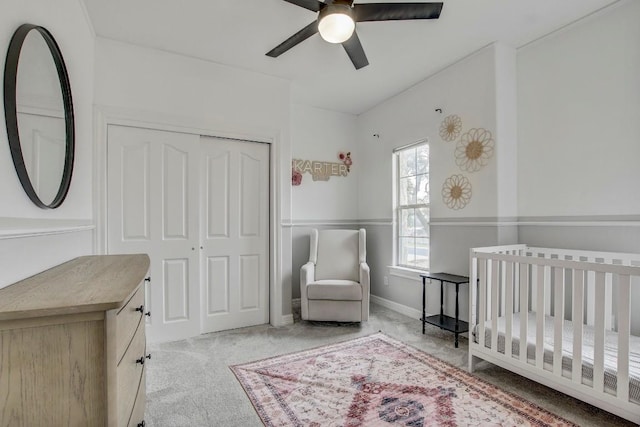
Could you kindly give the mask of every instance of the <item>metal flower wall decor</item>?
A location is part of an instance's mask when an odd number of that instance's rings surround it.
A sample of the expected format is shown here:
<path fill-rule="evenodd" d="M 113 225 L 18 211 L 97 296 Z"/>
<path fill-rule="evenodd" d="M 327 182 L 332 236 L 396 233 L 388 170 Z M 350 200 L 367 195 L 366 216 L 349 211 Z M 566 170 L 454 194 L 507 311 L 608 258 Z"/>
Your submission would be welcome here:
<path fill-rule="evenodd" d="M 439 127 L 439 134 L 442 140 L 448 142 L 457 141 L 454 151 L 455 164 L 463 171 L 472 173 L 478 171 L 488 164 L 494 153 L 495 142 L 491 131 L 483 128 L 473 128 L 463 131 L 462 120 L 457 114 L 450 114 L 444 118 Z M 442 200 L 447 207 L 454 210 L 459 210 L 465 208 L 472 198 L 472 186 L 469 178 L 460 174 L 454 174 L 445 180 L 442 187 Z M 436 111 L 442 113 L 439 107 Z"/>
<path fill-rule="evenodd" d="M 449 115 L 441 122 L 439 134 L 444 141 L 450 142 L 458 138 L 462 129 L 462 121 L 460 117 L 456 115 Z"/>
<path fill-rule="evenodd" d="M 493 156 L 494 150 L 494 141 L 490 131 L 482 128 L 473 128 L 463 134 L 455 149 L 455 159 L 456 163 L 463 171 L 474 172 L 479 170 L 488 163 L 488 160 Z"/>
<path fill-rule="evenodd" d="M 472 194 L 472 187 L 470 181 L 465 176 L 457 174 L 458 175 L 453 175 L 445 180 L 442 189 L 442 193 L 443 201 L 450 209 L 459 210 L 465 207 L 470 201 Z"/>

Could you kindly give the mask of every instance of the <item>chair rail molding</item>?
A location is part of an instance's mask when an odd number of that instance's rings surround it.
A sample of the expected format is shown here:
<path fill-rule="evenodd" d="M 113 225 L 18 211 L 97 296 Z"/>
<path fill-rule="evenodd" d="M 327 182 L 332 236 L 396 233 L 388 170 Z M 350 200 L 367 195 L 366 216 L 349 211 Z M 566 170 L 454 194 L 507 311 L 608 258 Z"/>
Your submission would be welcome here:
<path fill-rule="evenodd" d="M 0 217 L 0 240 L 8 239 L 43 236 L 94 230 L 96 228 L 92 221 L 88 220 L 58 219 L 13 218 L 5 217 Z"/>

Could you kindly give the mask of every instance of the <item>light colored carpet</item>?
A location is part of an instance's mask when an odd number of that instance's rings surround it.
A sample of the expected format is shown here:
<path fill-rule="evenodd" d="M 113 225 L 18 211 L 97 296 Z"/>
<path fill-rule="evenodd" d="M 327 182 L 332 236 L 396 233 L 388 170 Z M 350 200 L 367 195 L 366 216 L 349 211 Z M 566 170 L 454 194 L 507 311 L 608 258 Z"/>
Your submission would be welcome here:
<path fill-rule="evenodd" d="M 345 324 L 337 326 L 331 324 L 300 321 L 295 310 L 296 323 L 280 328 L 260 326 L 209 334 L 186 340 L 149 346 L 153 357 L 147 366 L 147 399 L 146 424 L 151 427 L 198 426 L 244 427 L 262 425 L 249 399 L 229 368 L 231 366 L 367 335 L 380 331 L 392 337 L 422 350 L 454 365 L 467 369 L 467 341 L 462 338 L 458 349 L 454 348 L 453 335 L 427 324 L 427 334 L 422 336 L 420 322 L 379 306 L 372 304 L 370 321 L 361 324 Z M 481 378 L 582 426 L 629 426 L 633 424 L 529 380 L 484 362 L 475 373 Z"/>

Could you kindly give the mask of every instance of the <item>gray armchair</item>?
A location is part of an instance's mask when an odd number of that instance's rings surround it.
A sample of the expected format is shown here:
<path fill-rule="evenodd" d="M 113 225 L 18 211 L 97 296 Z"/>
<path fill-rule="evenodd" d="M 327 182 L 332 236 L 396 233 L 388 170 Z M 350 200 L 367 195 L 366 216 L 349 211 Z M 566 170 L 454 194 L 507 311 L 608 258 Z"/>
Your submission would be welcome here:
<path fill-rule="evenodd" d="M 367 321 L 369 317 L 370 271 L 366 261 L 366 234 L 364 229 L 356 230 L 319 230 L 313 229 L 310 236 L 310 254 L 309 261 L 301 267 L 300 283 L 302 320 L 356 322 Z"/>

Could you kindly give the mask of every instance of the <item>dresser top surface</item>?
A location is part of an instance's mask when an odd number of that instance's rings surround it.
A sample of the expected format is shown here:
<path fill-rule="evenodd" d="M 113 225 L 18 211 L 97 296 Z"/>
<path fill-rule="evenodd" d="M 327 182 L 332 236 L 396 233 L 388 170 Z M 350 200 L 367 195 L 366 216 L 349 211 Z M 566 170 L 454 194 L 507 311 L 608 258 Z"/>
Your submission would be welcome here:
<path fill-rule="evenodd" d="M 133 254 L 129 255 L 100 255 L 79 257 L 6 287 L 0 290 L 0 320 L 8 320 L 47 316 L 104 311 L 121 307 L 145 277 L 149 269 L 150 258 L 145 254 Z"/>

